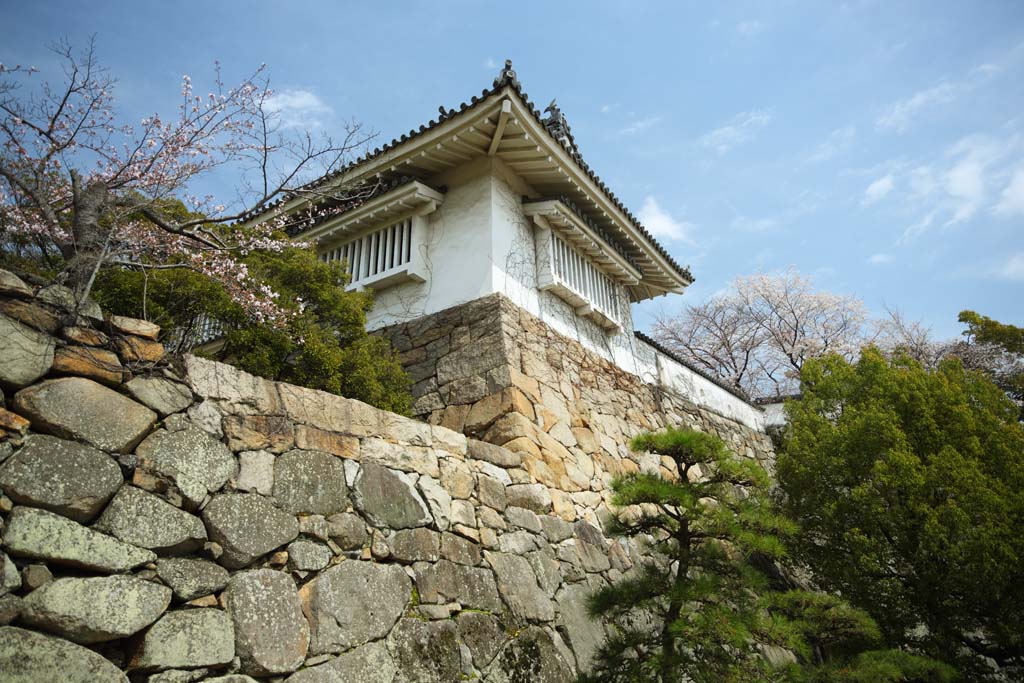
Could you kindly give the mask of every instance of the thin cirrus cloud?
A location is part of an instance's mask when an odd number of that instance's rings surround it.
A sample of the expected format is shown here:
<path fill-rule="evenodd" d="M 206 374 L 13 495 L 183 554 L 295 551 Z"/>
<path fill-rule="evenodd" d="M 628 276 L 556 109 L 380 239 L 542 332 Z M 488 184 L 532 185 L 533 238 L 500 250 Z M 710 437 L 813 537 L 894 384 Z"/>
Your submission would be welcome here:
<path fill-rule="evenodd" d="M 880 201 L 890 194 L 894 188 L 895 184 L 893 173 L 889 173 L 871 183 L 865 190 L 864 197 L 861 202 L 863 206 L 869 206 Z"/>
<path fill-rule="evenodd" d="M 746 112 L 741 112 L 724 125 L 709 132 L 697 140 L 701 145 L 715 150 L 720 154 L 724 154 L 736 147 L 754 139 L 758 131 L 770 123 L 773 115 L 769 112 L 758 110 L 753 110 Z"/>
<path fill-rule="evenodd" d="M 660 116 L 656 116 L 643 119 L 635 120 L 628 124 L 620 130 L 621 133 L 627 135 L 633 135 L 648 129 L 656 125 L 662 120 Z M 603 108 L 601 112 L 605 112 Z"/>
<path fill-rule="evenodd" d="M 821 143 L 807 159 L 807 163 L 819 163 L 827 161 L 847 151 L 852 147 L 856 134 L 856 128 L 853 126 L 847 126 L 834 130 L 825 141 Z"/>
<path fill-rule="evenodd" d="M 1024 281 L 1024 252 L 1017 252 L 995 267 L 991 274 L 998 279 L 1017 281 Z"/>
<path fill-rule="evenodd" d="M 638 213 L 639 220 L 654 237 L 689 243 L 693 243 L 692 234 L 695 228 L 694 224 L 684 220 L 677 219 L 672 216 L 661 207 L 653 196 L 647 196 L 644 201 Z"/>
<path fill-rule="evenodd" d="M 967 85 L 962 83 L 942 82 L 934 86 L 917 92 L 905 99 L 897 101 L 888 107 L 884 113 L 880 115 L 876 121 L 876 126 L 881 129 L 889 129 L 901 133 L 906 132 L 910 127 L 911 122 L 923 111 L 940 105 L 952 102 L 968 89 Z"/>
<path fill-rule="evenodd" d="M 290 89 L 274 93 L 264 104 L 264 109 L 270 114 L 275 115 L 283 128 L 316 128 L 321 127 L 332 112 L 331 108 L 314 93 L 308 90 L 296 89 Z"/>
<path fill-rule="evenodd" d="M 887 253 L 877 253 L 870 256 L 867 261 L 870 265 L 877 266 L 884 265 L 892 262 L 894 259 L 892 255 Z"/>
<path fill-rule="evenodd" d="M 1003 191 L 999 202 L 993 210 L 996 215 L 1007 217 L 1017 215 L 1024 215 L 1024 168 L 1018 168 L 1013 174 L 1009 182 Z"/>

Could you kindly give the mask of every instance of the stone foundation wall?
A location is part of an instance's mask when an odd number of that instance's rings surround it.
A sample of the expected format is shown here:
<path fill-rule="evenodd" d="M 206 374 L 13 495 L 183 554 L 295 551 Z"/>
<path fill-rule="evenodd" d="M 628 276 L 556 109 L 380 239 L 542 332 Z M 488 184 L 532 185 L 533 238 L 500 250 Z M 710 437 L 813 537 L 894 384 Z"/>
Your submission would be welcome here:
<path fill-rule="evenodd" d="M 612 475 L 641 470 L 667 473 L 655 455 L 631 452 L 627 442 L 639 432 L 670 426 L 687 426 L 718 435 L 738 454 L 757 459 L 770 470 L 775 453 L 768 435 L 692 402 L 687 397 L 631 374 L 554 330 L 501 295 L 493 295 L 379 332 L 391 340 L 414 379 L 415 413 L 423 419 L 518 453 L 531 479 L 549 488 L 555 514 L 569 522 L 583 519 L 597 526 L 611 494 L 608 488 Z"/>
<path fill-rule="evenodd" d="M 592 589 L 629 571 L 640 557 L 637 545 L 604 537 L 601 495 L 584 488 L 571 516 L 534 455 L 470 438 L 448 428 L 387 413 L 353 400 L 253 377 L 226 365 L 191 357 L 171 363 L 154 340 L 159 330 L 143 321 L 104 317 L 94 306 L 71 313 L 66 289 L 35 290 L 8 273 L 0 274 L 0 680 L 179 683 L 187 681 L 324 683 L 482 680 L 493 683 L 567 681 L 588 662 L 605 632 L 585 616 L 584 598 Z M 488 396 L 522 400 L 511 388 L 526 381 L 504 365 L 509 331 L 500 310 L 483 307 L 468 327 L 421 335 L 452 347 L 429 373 L 448 398 L 468 405 L 460 424 L 500 442 L 491 430 L 516 429 L 482 417 Z M 546 391 L 538 381 L 535 392 L 542 405 Z M 546 421 L 550 404 L 532 418 Z M 566 417 L 571 433 L 585 429 Z"/>

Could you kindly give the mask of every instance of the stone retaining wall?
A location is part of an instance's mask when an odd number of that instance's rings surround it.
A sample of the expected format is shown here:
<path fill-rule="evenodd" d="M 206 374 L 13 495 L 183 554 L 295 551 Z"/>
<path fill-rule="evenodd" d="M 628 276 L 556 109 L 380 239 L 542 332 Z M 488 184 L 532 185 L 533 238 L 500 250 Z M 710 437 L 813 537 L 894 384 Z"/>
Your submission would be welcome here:
<path fill-rule="evenodd" d="M 763 432 L 693 402 L 689 397 L 630 373 L 566 337 L 498 293 L 417 320 L 379 331 L 393 342 L 414 382 L 414 413 L 425 420 L 519 453 L 532 480 L 549 487 L 555 514 L 570 522 L 582 519 L 599 526 L 597 515 L 610 499 L 609 482 L 614 475 L 642 469 L 670 474 L 654 455 L 631 452 L 628 441 L 639 432 L 670 426 L 687 426 L 720 436 L 736 454 L 756 458 L 771 471 L 774 455 L 771 439 Z"/>
<path fill-rule="evenodd" d="M 570 681 L 604 637 L 602 627 L 585 617 L 584 598 L 594 588 L 627 572 L 639 558 L 636 545 L 607 539 L 600 528 L 600 500 L 581 501 L 581 515 L 554 514 L 557 492 L 538 480 L 523 453 L 467 437 L 453 430 L 377 410 L 357 401 L 257 378 L 228 366 L 190 356 L 174 364 L 163 358 L 155 327 L 141 321 L 103 317 L 96 308 L 68 311 L 68 292 L 57 287 L 38 292 L 0 270 L 0 655 L 0 681 L 271 681 L 308 683 L 484 680 L 492 683 Z"/>

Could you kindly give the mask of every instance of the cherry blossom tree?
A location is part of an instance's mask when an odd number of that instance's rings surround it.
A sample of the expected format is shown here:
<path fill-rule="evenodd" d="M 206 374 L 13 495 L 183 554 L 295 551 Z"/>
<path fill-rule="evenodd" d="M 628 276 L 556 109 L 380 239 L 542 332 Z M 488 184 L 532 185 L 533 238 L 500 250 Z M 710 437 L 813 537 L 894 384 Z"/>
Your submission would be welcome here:
<path fill-rule="evenodd" d="M 263 65 L 236 86 L 226 87 L 216 65 L 209 91 L 198 93 L 188 76 L 183 76 L 178 110 L 169 116 L 154 113 L 133 124 L 122 120 L 114 105 L 115 78 L 99 63 L 93 41 L 80 53 L 64 42 L 53 47 L 64 68 L 59 84 L 41 81 L 34 68 L 0 64 L 0 243 L 28 245 L 36 255 L 58 263 L 58 281 L 71 287 L 80 303 L 86 299 L 100 268 L 190 268 L 220 281 L 254 319 L 275 324 L 288 314 L 275 302 L 276 292 L 251 275 L 242 259 L 253 250 L 279 250 L 289 243 L 284 232 L 297 222 L 315 220 L 373 190 L 367 187 L 326 189 L 312 181 L 341 168 L 370 137 L 357 123 L 346 124 L 340 140 L 297 132 L 281 125 Z M 238 190 L 230 202 L 192 194 L 214 172 L 237 174 Z M 308 209 L 277 213 L 272 219 L 246 223 L 248 219 L 282 203 L 297 200 Z M 183 213 L 177 200 L 185 201 L 191 211 Z"/>
<path fill-rule="evenodd" d="M 701 304 L 687 306 L 677 315 L 662 315 L 655 323 L 653 334 L 658 341 L 682 357 L 755 397 L 784 395 L 798 390 L 799 371 L 807 359 L 835 352 L 852 359 L 870 336 L 863 302 L 853 297 L 815 290 L 812 281 L 792 268 L 780 274 L 759 274 L 737 278 L 726 291 Z"/>

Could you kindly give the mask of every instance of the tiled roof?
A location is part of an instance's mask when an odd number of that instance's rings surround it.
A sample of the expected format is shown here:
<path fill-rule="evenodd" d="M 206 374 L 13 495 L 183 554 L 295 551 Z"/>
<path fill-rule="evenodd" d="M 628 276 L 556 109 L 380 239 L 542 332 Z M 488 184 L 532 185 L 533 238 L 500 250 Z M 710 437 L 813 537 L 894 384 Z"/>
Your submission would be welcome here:
<path fill-rule="evenodd" d="M 666 347 L 641 331 L 634 331 L 635 337 L 651 346 L 659 352 L 671 359 L 751 405 L 755 405 L 758 403 L 753 400 L 742 390 L 698 367 L 686 360 L 682 358 Z"/>
<path fill-rule="evenodd" d="M 507 86 L 517 95 L 535 119 L 604 193 L 607 197 L 630 221 L 637 230 L 674 270 L 688 282 L 692 283 L 694 279 L 689 269 L 678 264 L 675 260 L 619 199 L 583 159 L 570 132 L 566 128 L 562 136 L 552 131 L 551 121 L 546 121 L 523 89 L 512 66 L 511 60 L 506 60 L 504 67 L 493 82 L 492 88 L 483 90 L 480 96 L 473 96 L 469 102 L 463 102 L 456 108 L 447 109 L 442 105 L 439 109 L 439 116 L 391 141 L 310 184 L 314 186 L 338 177 L 437 127 L 449 119 L 473 109 Z M 294 197 L 284 197 L 264 208 L 260 213 L 265 213 Z M 242 219 L 248 220 L 259 214 L 253 214 Z"/>
<path fill-rule="evenodd" d="M 284 231 L 292 238 L 320 224 L 324 221 L 352 210 L 394 189 L 405 185 L 418 179 L 410 176 L 400 176 L 390 180 L 361 186 L 351 191 L 348 196 L 331 202 L 328 216 L 312 216 L 306 220 L 298 221 L 287 226 Z M 447 188 L 440 188 L 438 191 L 445 192 Z"/>
<path fill-rule="evenodd" d="M 588 216 L 582 212 L 574 202 L 564 195 L 560 195 L 556 197 L 530 198 L 523 198 L 524 205 L 549 201 L 559 201 L 572 211 L 574 215 L 582 221 L 593 231 L 597 234 L 606 245 L 621 256 L 634 268 L 640 270 L 635 261 L 625 250 L 621 245 L 616 242 Z"/>

